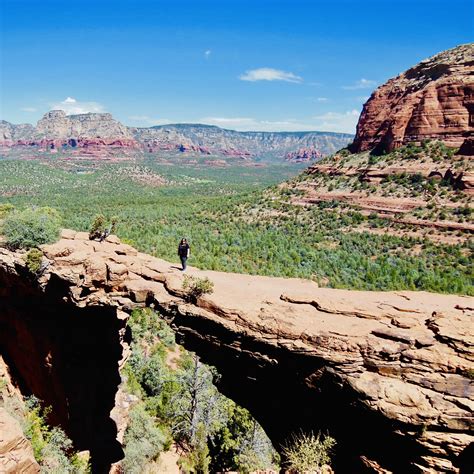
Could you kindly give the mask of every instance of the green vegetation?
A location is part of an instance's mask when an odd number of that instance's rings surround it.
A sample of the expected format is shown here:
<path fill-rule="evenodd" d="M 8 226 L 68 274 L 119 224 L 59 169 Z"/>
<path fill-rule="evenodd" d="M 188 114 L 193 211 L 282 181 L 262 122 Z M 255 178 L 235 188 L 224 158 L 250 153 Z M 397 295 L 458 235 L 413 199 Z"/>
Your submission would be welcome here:
<path fill-rule="evenodd" d="M 214 370 L 200 362 L 196 355 L 185 351 L 175 345 L 172 331 L 158 315 L 149 309 L 134 311 L 129 321 L 132 337 L 132 354 L 124 369 L 127 390 L 137 398 L 131 410 L 130 422 L 125 434 L 125 457 L 123 464 L 127 472 L 145 472 L 155 467 L 159 472 L 159 455 L 173 446 L 180 454 L 179 462 L 182 470 L 191 473 L 202 473 L 232 470 L 247 472 L 258 469 L 271 468 L 277 460 L 277 456 L 263 430 L 247 411 L 219 393 L 213 383 L 217 376 Z"/>
<path fill-rule="evenodd" d="M 125 447 L 124 452 L 125 457 L 122 462 L 125 472 L 131 474 L 141 474 L 145 465 L 158 459 L 161 452 L 168 448 L 169 450 L 169 436 L 165 429 L 158 425 L 155 420 L 145 409 L 144 404 L 136 404 L 131 409 L 129 413 L 129 422 L 124 437 L 124 443 Z"/>
<path fill-rule="evenodd" d="M 46 421 L 51 408 L 44 408 L 36 397 L 28 397 L 23 404 L 15 395 L 9 393 L 7 389 L 7 382 L 3 377 L 0 381 L 0 405 L 14 418 L 19 422 L 26 438 L 30 441 L 34 456 L 40 467 L 42 474 L 90 474 L 90 467 L 88 459 L 74 451 L 71 441 L 59 427 L 51 427 Z"/>
<path fill-rule="evenodd" d="M 100 238 L 105 235 L 108 235 L 116 231 L 117 218 L 113 217 L 109 226 L 106 225 L 106 218 L 101 214 L 96 215 L 89 230 L 89 238 L 92 240 Z"/>
<path fill-rule="evenodd" d="M 207 277 L 203 278 L 197 278 L 189 275 L 185 275 L 183 281 L 183 289 L 187 291 L 188 296 L 192 301 L 196 301 L 200 296 L 207 294 L 212 294 L 214 286 L 213 282 L 208 279 Z"/>
<path fill-rule="evenodd" d="M 26 264 L 29 271 L 34 274 L 37 274 L 41 268 L 41 266 L 43 259 L 43 252 L 36 248 L 30 249 L 26 256 Z"/>
<path fill-rule="evenodd" d="M 14 210 L 14 206 L 11 204 L 0 204 L 0 219 L 1 219 L 5 218 L 8 214 Z"/>
<path fill-rule="evenodd" d="M 321 438 L 320 432 L 318 435 L 301 433 L 293 438 L 290 444 L 283 449 L 283 453 L 287 459 L 288 467 L 291 472 L 300 473 L 307 472 L 316 473 L 320 473 L 323 466 L 330 464 L 330 456 L 332 448 L 336 445 L 336 441 L 328 435 Z"/>
<path fill-rule="evenodd" d="M 54 207 L 60 210 L 65 227 L 88 231 L 95 216 L 102 214 L 108 223 L 117 215 L 117 232 L 120 237 L 145 252 L 177 263 L 176 246 L 183 236 L 187 236 L 192 248 L 189 264 L 205 269 L 278 276 L 310 278 L 328 287 L 379 290 L 414 289 L 448 293 L 474 294 L 472 266 L 468 265 L 472 250 L 470 243 L 456 246 L 440 244 L 408 236 L 380 235 L 352 230 L 360 225 L 384 227 L 384 221 L 368 218 L 340 203 L 330 202 L 306 208 L 290 204 L 289 199 L 298 193 L 292 187 L 306 178 L 302 175 L 285 189 L 273 185 L 299 171 L 287 166 L 262 168 L 231 167 L 223 169 L 185 166 L 171 166 L 149 162 L 143 168 L 140 181 L 135 180 L 137 166 L 117 164 L 100 167 L 84 164 L 51 166 L 38 163 L 0 160 L 0 190 L 6 197 L 1 200 L 20 209 L 33 205 Z M 465 213 L 466 203 L 461 199 L 452 210 L 446 211 L 447 218 L 454 216 L 460 221 L 470 219 Z M 436 181 L 432 200 L 445 190 L 454 198 L 456 194 Z M 168 185 L 154 186 L 152 177 L 159 175 L 165 177 Z M 345 186 L 343 177 L 334 177 L 336 186 Z M 438 209 L 434 208 L 422 211 L 438 214 Z M 343 155 L 342 160 L 354 159 L 353 155 Z M 380 158 L 391 159 L 391 153 Z M 388 186 L 398 183 L 384 183 Z"/>
<path fill-rule="evenodd" d="M 26 409 L 23 424 L 26 437 L 30 440 L 33 450 L 35 458 L 41 467 L 41 472 L 47 474 L 54 474 L 60 472 L 66 474 L 72 474 L 87 473 L 91 471 L 87 459 L 81 457 L 76 453 L 72 452 L 72 442 L 60 428 L 56 427 L 51 427 L 45 422 L 50 409 L 43 409 L 38 399 L 31 397 L 26 400 L 25 405 Z"/>
<path fill-rule="evenodd" d="M 58 239 L 61 225 L 61 220 L 59 214 L 56 210 L 49 207 L 41 207 L 39 208 L 27 208 L 21 211 L 16 210 L 7 214 L 3 221 L 1 230 L 5 237 L 7 245 L 13 249 L 34 247 L 42 244 L 51 243 Z"/>

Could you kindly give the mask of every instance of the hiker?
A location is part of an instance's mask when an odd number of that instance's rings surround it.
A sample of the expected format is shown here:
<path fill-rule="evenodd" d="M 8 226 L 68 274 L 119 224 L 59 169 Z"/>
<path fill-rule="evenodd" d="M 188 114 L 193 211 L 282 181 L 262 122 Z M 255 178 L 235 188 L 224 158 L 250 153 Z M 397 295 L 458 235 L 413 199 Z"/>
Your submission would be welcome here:
<path fill-rule="evenodd" d="M 182 272 L 186 271 L 187 261 L 188 258 L 190 254 L 190 247 L 186 239 L 187 238 L 182 238 L 182 239 L 178 247 L 178 254 L 180 258 L 182 266 Z"/>

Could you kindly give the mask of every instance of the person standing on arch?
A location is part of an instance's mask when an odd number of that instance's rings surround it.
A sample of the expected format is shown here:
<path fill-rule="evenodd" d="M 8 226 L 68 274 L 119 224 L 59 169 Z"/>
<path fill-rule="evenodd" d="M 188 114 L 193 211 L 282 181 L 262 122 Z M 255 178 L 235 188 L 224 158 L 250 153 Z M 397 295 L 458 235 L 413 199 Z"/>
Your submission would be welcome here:
<path fill-rule="evenodd" d="M 187 267 L 187 259 L 189 258 L 190 252 L 190 247 L 188 243 L 186 238 L 182 238 L 179 244 L 178 249 L 178 255 L 180 258 L 182 266 L 182 271 L 185 272 Z"/>

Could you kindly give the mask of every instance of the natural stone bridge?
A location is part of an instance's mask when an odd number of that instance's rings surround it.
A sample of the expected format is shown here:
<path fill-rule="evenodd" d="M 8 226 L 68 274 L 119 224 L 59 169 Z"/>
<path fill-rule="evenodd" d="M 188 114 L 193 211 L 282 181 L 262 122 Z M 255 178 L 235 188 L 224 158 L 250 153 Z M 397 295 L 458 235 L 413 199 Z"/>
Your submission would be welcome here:
<path fill-rule="evenodd" d="M 474 298 L 421 292 L 365 292 L 318 288 L 315 283 L 303 280 L 250 276 L 190 269 L 190 275 L 207 276 L 214 282 L 214 294 L 199 298 L 195 305 L 186 300 L 180 271 L 171 264 L 136 251 L 113 236 L 101 243 L 88 240 L 87 234 L 64 230 L 60 242 L 43 248 L 50 265 L 38 281 L 25 269 L 24 254 L 0 249 L 0 350 L 22 392 L 32 393 L 53 407 L 52 421 L 61 424 L 80 450 L 91 450 L 95 471 L 103 471 L 122 456 L 113 411 L 120 379 L 119 368 L 127 357 L 130 337 L 125 323 L 129 314 L 136 306 L 154 306 L 172 325 L 180 343 L 217 368 L 222 375 L 218 385 L 222 392 L 250 410 L 277 445 L 294 430 L 328 430 L 338 441 L 335 463 L 337 472 L 472 472 L 473 346 Z"/>

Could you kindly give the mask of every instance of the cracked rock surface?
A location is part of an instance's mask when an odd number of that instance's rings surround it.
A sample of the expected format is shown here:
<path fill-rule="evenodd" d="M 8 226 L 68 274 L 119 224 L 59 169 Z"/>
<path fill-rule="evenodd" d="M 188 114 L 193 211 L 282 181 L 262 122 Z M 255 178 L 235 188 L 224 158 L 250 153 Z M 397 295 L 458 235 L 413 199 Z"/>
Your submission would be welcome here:
<path fill-rule="evenodd" d="M 336 463 L 348 472 L 468 472 L 472 463 L 474 390 L 473 373 L 474 349 L 474 297 L 405 291 L 393 292 L 370 292 L 320 288 L 312 281 L 246 275 L 188 269 L 190 276 L 207 277 L 214 283 L 214 292 L 191 303 L 182 287 L 183 275 L 175 265 L 139 252 L 112 236 L 102 243 L 88 240 L 87 234 L 67 230 L 56 244 L 42 247 L 50 265 L 35 284 L 47 295 L 53 281 L 62 301 L 77 308 L 114 308 L 118 319 L 126 319 L 133 307 L 154 306 L 171 322 L 180 342 L 217 367 L 222 375 L 222 390 L 250 409 L 277 444 L 285 434 L 299 427 L 325 428 L 336 434 L 339 444 Z M 25 275 L 24 254 L 0 250 L 0 274 L 4 281 L 11 275 Z M 15 292 L 0 289 L 0 296 L 13 298 Z"/>

